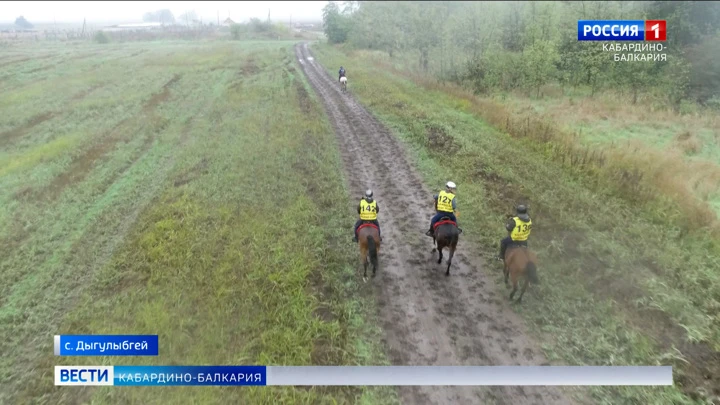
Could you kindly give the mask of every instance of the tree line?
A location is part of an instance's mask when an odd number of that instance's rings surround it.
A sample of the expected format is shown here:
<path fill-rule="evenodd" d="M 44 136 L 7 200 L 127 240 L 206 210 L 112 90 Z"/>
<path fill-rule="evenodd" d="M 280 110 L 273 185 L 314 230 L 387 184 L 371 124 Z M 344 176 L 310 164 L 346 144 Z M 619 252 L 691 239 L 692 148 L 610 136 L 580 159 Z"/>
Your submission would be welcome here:
<path fill-rule="evenodd" d="M 720 2 L 692 1 L 557 1 L 519 2 L 413 2 L 347 1 L 342 3 L 330 2 L 323 10 L 324 31 L 330 43 L 346 43 L 352 47 L 381 51 L 393 58 L 411 58 L 413 67 L 439 78 L 472 87 L 478 93 L 524 89 L 538 95 L 545 84 L 556 83 L 564 87 L 587 87 L 592 94 L 606 89 L 619 90 L 631 95 L 633 102 L 637 102 L 638 94 L 649 92 L 661 95 L 676 109 L 684 99 L 720 106 Z M 604 51 L 601 43 L 577 41 L 577 20 L 623 20 L 667 20 L 667 42 L 663 43 L 667 61 L 638 62 L 615 62 L 612 52 Z"/>

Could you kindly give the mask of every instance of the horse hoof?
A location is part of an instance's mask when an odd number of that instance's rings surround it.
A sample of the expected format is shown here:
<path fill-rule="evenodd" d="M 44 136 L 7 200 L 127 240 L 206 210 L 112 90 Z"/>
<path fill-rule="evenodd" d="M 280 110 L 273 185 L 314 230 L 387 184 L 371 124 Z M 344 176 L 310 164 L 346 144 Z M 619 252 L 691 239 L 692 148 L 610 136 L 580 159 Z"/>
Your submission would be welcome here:
<path fill-rule="evenodd" d="M 366 278 L 368 277 L 363 276 L 363 282 L 365 282 L 366 283 L 368 279 Z"/>
<path fill-rule="evenodd" d="M 433 248 L 431 252 L 432 253 L 434 253 L 438 250 L 435 248 Z"/>

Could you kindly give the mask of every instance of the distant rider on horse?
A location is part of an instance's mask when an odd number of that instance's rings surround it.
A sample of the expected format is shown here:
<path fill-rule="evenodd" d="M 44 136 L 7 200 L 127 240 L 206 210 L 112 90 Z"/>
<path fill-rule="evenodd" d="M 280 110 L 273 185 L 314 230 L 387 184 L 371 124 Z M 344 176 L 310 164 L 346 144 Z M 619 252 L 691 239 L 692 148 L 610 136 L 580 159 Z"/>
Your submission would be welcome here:
<path fill-rule="evenodd" d="M 457 212 L 456 195 L 455 197 L 456 189 L 456 184 L 450 181 L 446 183 L 446 189 L 441 191 L 436 195 L 433 196 L 436 213 L 431 220 L 430 228 L 426 235 L 429 236 L 433 236 L 434 232 L 434 225 L 444 217 L 446 217 L 453 221 L 457 224 L 455 212 Z"/>
<path fill-rule="evenodd" d="M 500 247 L 500 253 L 498 260 L 504 261 L 506 249 L 511 244 L 528 247 L 528 240 L 532 226 L 532 222 L 528 214 L 528 210 L 526 206 L 521 204 L 516 206 L 516 216 L 510 215 L 507 216 L 508 220 L 505 226 L 509 234 L 509 235 L 501 240 Z"/>
<path fill-rule="evenodd" d="M 344 67 L 341 66 L 339 72 L 339 76 L 338 81 L 340 81 L 340 77 L 341 78 L 346 76 L 346 72 L 344 68 Z"/>
<path fill-rule="evenodd" d="M 377 215 L 379 212 L 379 207 L 377 203 L 373 198 L 373 191 L 369 189 L 365 191 L 365 196 L 360 200 L 357 211 L 360 217 L 355 224 L 354 229 L 354 236 L 353 241 L 358 243 L 357 233 L 359 227 L 363 222 L 374 224 L 378 229 L 378 235 L 382 241 L 379 224 L 377 220 Z"/>

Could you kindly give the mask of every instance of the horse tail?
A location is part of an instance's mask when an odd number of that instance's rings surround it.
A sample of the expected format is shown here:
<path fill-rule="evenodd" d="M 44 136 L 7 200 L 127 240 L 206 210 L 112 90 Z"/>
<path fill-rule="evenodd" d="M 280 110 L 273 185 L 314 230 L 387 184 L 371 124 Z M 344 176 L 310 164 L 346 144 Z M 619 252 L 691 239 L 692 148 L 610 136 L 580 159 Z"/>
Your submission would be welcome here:
<path fill-rule="evenodd" d="M 531 283 L 536 284 L 540 284 L 540 283 L 537 272 L 537 268 L 534 262 L 528 261 L 525 268 L 526 274 Z"/>
<path fill-rule="evenodd" d="M 370 261 L 374 268 L 377 268 L 378 264 L 378 258 L 376 245 L 373 236 L 369 235 L 367 237 L 367 243 L 369 251 Z"/>
<path fill-rule="evenodd" d="M 451 242 L 451 246 L 454 246 L 459 241 L 459 237 L 460 233 L 456 225 L 451 233 L 450 242 Z"/>

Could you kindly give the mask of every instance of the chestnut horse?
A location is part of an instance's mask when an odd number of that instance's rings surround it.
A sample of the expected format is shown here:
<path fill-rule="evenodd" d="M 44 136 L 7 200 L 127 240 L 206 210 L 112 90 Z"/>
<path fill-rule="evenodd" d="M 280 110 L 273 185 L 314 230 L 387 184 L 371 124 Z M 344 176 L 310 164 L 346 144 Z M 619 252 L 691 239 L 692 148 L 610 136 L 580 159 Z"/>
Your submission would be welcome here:
<path fill-rule="evenodd" d="M 525 246 L 510 245 L 506 251 L 505 255 L 504 274 L 505 285 L 509 288 L 508 279 L 510 276 L 513 288 L 511 293 L 508 299 L 512 300 L 518 288 L 518 284 L 520 277 L 524 280 L 520 294 L 516 303 L 521 303 L 523 295 L 527 288 L 529 283 L 540 284 L 537 272 L 537 256 Z"/>

